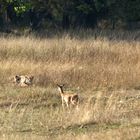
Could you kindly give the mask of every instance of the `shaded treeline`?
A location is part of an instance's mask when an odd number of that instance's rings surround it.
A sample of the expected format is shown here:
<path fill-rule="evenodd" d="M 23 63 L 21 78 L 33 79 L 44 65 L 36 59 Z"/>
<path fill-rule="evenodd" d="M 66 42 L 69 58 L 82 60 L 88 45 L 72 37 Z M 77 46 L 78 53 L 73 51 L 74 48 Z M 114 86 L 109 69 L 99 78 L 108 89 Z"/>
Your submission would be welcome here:
<path fill-rule="evenodd" d="M 14 27 L 31 27 L 31 29 L 50 28 L 68 29 L 71 28 L 96 28 L 94 27 L 103 28 L 107 28 L 114 29 L 119 27 L 120 28 L 125 28 L 123 27 L 130 29 L 135 28 L 139 28 L 140 26 L 140 5 L 139 0 L 83 0 L 47 0 L 0 0 L 0 28 L 2 29 Z"/>

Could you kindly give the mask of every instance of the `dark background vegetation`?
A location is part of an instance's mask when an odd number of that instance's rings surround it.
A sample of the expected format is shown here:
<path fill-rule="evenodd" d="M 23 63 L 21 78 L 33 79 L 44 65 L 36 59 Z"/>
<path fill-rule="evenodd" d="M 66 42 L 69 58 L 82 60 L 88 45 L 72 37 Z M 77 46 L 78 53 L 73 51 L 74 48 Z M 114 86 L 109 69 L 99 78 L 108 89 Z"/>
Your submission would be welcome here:
<path fill-rule="evenodd" d="M 57 29 L 61 30 L 65 29 L 66 30 L 71 28 L 75 29 L 76 28 L 86 28 L 117 29 L 136 29 L 140 28 L 140 0 L 0 0 L 0 31 L 10 31 L 15 28 L 23 29 L 28 28 L 32 30 L 49 29 Z"/>

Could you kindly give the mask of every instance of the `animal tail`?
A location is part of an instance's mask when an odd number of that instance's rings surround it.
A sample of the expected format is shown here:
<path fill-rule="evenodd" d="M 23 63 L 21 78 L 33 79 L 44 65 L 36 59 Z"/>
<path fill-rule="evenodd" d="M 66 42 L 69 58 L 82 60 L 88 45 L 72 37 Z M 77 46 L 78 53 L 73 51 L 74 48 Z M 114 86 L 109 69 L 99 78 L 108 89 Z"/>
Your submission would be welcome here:
<path fill-rule="evenodd" d="M 79 102 L 79 98 L 78 95 L 74 95 L 71 100 L 73 104 L 77 104 Z"/>

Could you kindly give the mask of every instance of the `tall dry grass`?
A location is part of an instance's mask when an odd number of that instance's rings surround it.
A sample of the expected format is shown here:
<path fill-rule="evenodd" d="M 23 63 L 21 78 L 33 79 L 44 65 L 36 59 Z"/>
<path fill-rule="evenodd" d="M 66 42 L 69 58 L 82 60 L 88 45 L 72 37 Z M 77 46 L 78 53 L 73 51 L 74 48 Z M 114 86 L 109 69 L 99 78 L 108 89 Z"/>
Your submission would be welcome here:
<path fill-rule="evenodd" d="M 114 34 L 114 32 L 96 32 L 97 36 L 96 41 L 94 36 L 95 32 L 94 30 L 93 33 L 89 30 L 90 31 L 80 31 L 82 37 L 79 39 L 77 33 L 74 38 L 74 33 L 65 34 L 61 37 L 56 35 L 55 37 L 51 38 L 38 38 L 34 36 L 29 36 L 15 37 L 11 36 L 6 38 L 1 36 L 0 39 L 1 44 L 0 49 L 0 74 L 0 81 L 6 81 L 6 77 L 17 74 L 17 73 L 22 74 L 30 73 L 36 75 L 35 81 L 36 85 L 45 86 L 56 83 L 65 83 L 71 86 L 83 88 L 85 89 L 97 87 L 122 88 L 134 88 L 140 86 L 140 70 L 139 72 L 140 64 L 140 44 L 138 36 L 139 32 L 138 31 L 133 33 L 126 32 L 122 32 Z M 121 40 L 122 37 L 125 40 Z"/>
<path fill-rule="evenodd" d="M 13 139 L 16 135 L 17 139 L 21 139 L 25 137 L 33 139 L 37 138 L 44 139 L 46 138 L 51 139 L 72 139 L 76 138 L 77 140 L 82 139 L 89 139 L 93 138 L 102 139 L 104 136 L 104 139 L 117 139 L 119 140 L 136 138 L 140 137 L 140 127 L 139 129 L 140 122 L 139 115 L 140 117 L 140 112 L 139 108 L 140 104 L 139 100 L 140 98 L 140 91 L 131 91 L 119 90 L 117 91 L 94 91 L 94 95 L 91 96 L 81 104 L 79 105 L 79 109 L 70 109 L 63 110 L 59 104 L 55 107 L 51 107 L 43 106 L 42 100 L 39 103 L 40 98 L 31 98 L 28 94 L 28 99 L 30 102 L 25 101 L 26 105 L 21 102 L 26 100 L 22 98 L 19 100 L 13 101 L 13 104 L 3 108 L 0 108 L 0 130 L 1 134 L 3 134 L 2 138 L 9 139 L 7 138 Z M 55 100 L 48 96 L 52 102 Z M 20 97 L 23 95 L 17 95 Z M 45 103 L 47 105 L 47 99 Z M 34 102 L 31 100 L 34 99 Z M 40 103 L 42 103 L 40 107 Z"/>
<path fill-rule="evenodd" d="M 101 32 L 90 30 L 81 30 L 78 32 L 72 32 L 61 34 L 59 33 L 52 37 L 40 37 L 33 35 L 14 37 L 16 36 L 0 36 L 0 134 L 3 139 L 25 139 L 29 138 L 34 139 L 102 139 L 135 139 L 139 139 L 140 112 L 139 107 L 140 91 L 139 93 L 140 85 L 140 44 L 139 31 L 133 32 L 117 32 L 107 31 Z M 72 109 L 68 110 L 62 110 L 60 97 L 56 90 L 56 83 L 65 83 L 67 88 L 79 93 L 80 101 L 79 110 Z M 33 86 L 25 89 L 13 86 L 9 80 L 9 77 L 17 74 L 31 74 L 35 76 Z"/>

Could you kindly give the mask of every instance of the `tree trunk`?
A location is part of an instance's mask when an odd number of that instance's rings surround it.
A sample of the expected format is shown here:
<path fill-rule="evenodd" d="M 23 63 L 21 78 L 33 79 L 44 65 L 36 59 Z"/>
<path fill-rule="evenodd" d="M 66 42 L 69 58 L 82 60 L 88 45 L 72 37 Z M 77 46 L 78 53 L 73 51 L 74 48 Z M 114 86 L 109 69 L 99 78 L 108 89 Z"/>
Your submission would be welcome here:
<path fill-rule="evenodd" d="M 62 24 L 63 29 L 69 29 L 70 24 L 69 19 L 69 18 L 68 14 L 64 13 L 63 15 Z"/>

